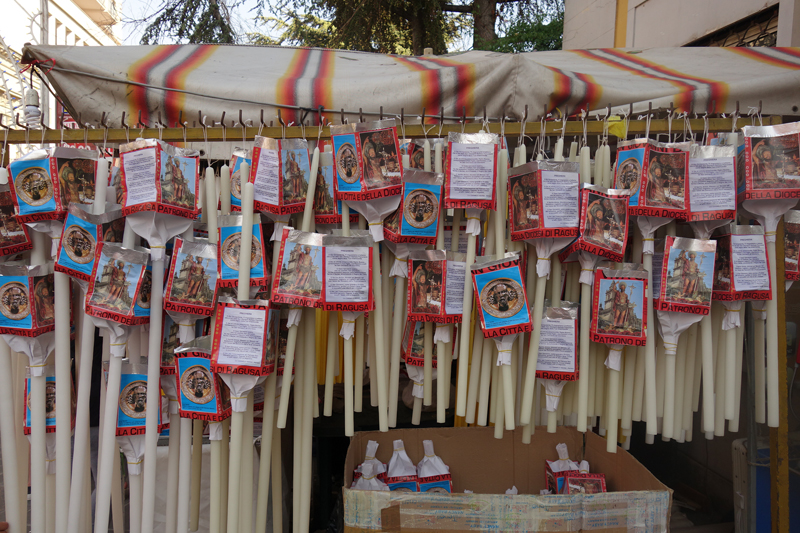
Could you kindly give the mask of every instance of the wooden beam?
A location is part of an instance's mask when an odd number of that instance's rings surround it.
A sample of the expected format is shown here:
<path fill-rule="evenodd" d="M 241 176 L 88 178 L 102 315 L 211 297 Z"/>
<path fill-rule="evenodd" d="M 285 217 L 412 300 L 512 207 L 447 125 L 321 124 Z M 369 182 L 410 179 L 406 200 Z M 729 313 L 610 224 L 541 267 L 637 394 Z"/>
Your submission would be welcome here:
<path fill-rule="evenodd" d="M 777 260 L 776 279 L 772 283 L 778 283 L 778 313 L 779 343 L 778 347 L 779 361 L 778 393 L 779 403 L 779 427 L 770 428 L 770 468 L 771 490 L 771 523 L 773 533 L 789 531 L 790 497 L 789 464 L 788 421 L 788 393 L 786 355 L 787 346 L 786 331 L 786 302 L 784 286 L 785 275 L 783 258 L 784 254 L 784 224 L 782 220 L 776 231 L 776 254 Z"/>
<path fill-rule="evenodd" d="M 614 48 L 622 48 L 626 47 L 627 37 L 628 4 L 628 0 L 616 0 L 615 28 L 614 29 Z"/>
<path fill-rule="evenodd" d="M 206 139 L 202 128 L 146 128 L 142 130 L 135 128 L 115 128 L 106 130 L 99 128 L 86 130 L 82 129 L 46 130 L 43 138 L 40 130 L 32 131 L 29 136 L 29 143 L 90 143 L 101 146 L 105 139 L 108 144 L 126 143 L 139 137 L 148 138 L 160 138 L 167 142 L 202 142 Z M 241 142 L 252 141 L 259 132 L 259 127 L 247 127 L 242 138 L 242 128 L 207 127 L 207 138 L 209 142 Z M 318 128 L 310 126 L 303 131 L 300 127 L 289 127 L 285 129 L 285 138 L 317 139 Z M 25 131 L 20 129 L 0 130 L 0 143 L 6 141 L 10 144 L 26 144 Z M 710 118 L 708 122 L 710 132 L 730 132 L 733 124 L 730 118 Z M 420 138 L 426 135 L 420 124 L 406 124 L 403 129 L 398 126 L 398 134 L 404 131 L 405 137 Z M 646 125 L 644 120 L 630 120 L 628 134 L 630 138 L 646 133 Z M 583 136 L 582 121 L 571 120 L 566 123 L 566 137 Z M 650 121 L 650 135 L 668 132 L 668 124 L 666 119 Z M 591 120 L 587 122 L 587 135 L 594 136 L 603 134 L 603 121 Z M 550 121 L 545 123 L 545 135 L 552 136 L 561 136 L 561 121 Z M 284 132 L 281 127 L 264 127 L 260 133 L 264 137 L 281 138 Z M 521 134 L 522 125 L 518 122 L 504 124 L 504 133 L 510 137 Z M 525 134 L 529 136 L 539 135 L 540 122 L 527 122 L 525 126 Z M 449 132 L 462 132 L 461 124 L 444 124 L 441 129 L 441 135 L 446 137 Z M 478 123 L 469 123 L 462 127 L 467 134 L 481 131 L 482 125 Z M 690 123 L 693 132 L 702 132 L 704 127 L 703 119 L 692 119 Z M 782 124 L 782 116 L 763 117 L 764 125 Z M 428 124 L 425 128 L 429 137 L 439 136 L 439 126 Z M 492 133 L 501 133 L 500 123 L 491 123 L 488 127 Z M 330 139 L 330 131 L 328 127 L 324 127 L 319 139 Z M 673 133 L 682 131 L 682 123 L 673 127 Z"/>

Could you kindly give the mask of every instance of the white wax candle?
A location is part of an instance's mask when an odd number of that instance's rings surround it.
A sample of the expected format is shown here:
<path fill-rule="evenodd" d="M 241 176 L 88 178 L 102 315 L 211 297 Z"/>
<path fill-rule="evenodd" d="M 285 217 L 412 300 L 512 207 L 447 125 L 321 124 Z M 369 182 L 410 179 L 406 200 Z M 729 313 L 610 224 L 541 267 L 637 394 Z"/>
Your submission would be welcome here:
<path fill-rule="evenodd" d="M 442 149 L 443 143 L 437 142 L 434 147 L 434 171 L 437 173 L 443 173 Z"/>
<path fill-rule="evenodd" d="M 567 159 L 571 162 L 577 162 L 578 144 L 576 141 L 572 141 L 570 145 L 569 154 L 569 158 Z"/>
<path fill-rule="evenodd" d="M 242 187 L 242 226 L 240 246 L 240 258 L 247 258 L 251 256 L 253 224 L 253 202 L 254 188 L 252 183 L 245 183 Z M 237 299 L 242 300 L 249 299 L 250 269 L 250 262 L 245 260 L 239 260 L 238 292 Z M 244 168 L 246 164 L 244 162 L 241 167 Z"/>
<path fill-rule="evenodd" d="M 425 171 L 431 171 L 431 148 L 430 143 L 426 138 L 423 145 L 423 163 Z"/>
<path fill-rule="evenodd" d="M 216 244 L 218 237 L 217 207 L 218 201 L 216 193 L 216 188 L 213 168 L 206 168 L 205 181 L 205 191 L 206 189 L 204 212 L 207 216 L 208 239 L 210 244 Z"/>
<path fill-rule="evenodd" d="M 221 167 L 220 172 L 220 197 L 221 211 L 223 215 L 227 215 L 231 213 L 231 175 L 229 166 L 226 164 Z M 244 176 L 244 181 L 247 181 L 249 172 L 249 164 L 248 167 L 248 173 L 244 174 L 244 169 L 240 168 L 240 176 Z"/>
<path fill-rule="evenodd" d="M 564 153 L 563 155 L 564 142 L 563 138 L 559 138 L 556 143 L 554 150 L 554 161 L 564 161 Z"/>

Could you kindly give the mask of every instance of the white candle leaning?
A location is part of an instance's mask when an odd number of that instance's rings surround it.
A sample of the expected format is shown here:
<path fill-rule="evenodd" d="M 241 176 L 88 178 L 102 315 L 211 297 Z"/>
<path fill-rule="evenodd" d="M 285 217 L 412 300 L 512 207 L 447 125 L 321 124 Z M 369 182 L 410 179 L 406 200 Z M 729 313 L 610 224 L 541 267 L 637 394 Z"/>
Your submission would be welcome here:
<path fill-rule="evenodd" d="M 564 145 L 564 141 L 563 136 L 557 140 L 554 150 L 554 161 L 564 161 L 564 156 L 563 151 Z"/>
<path fill-rule="evenodd" d="M 458 369 L 457 394 L 457 403 L 456 416 L 466 416 L 467 404 L 467 383 L 470 352 L 469 339 L 470 331 L 470 327 L 462 327 L 460 330 L 460 349 Z M 465 285 L 462 309 L 462 316 L 466 317 L 464 323 L 468 323 L 472 314 L 472 306 L 473 294 L 472 281 L 469 276 L 465 276 Z M 467 243 L 467 265 L 473 265 L 475 258 L 476 236 L 469 233 Z"/>
<path fill-rule="evenodd" d="M 187 530 L 189 526 L 191 479 L 191 460 L 192 430 L 192 420 L 188 418 L 180 418 L 180 424 L 181 428 L 180 433 L 179 474 L 178 494 L 177 517 L 176 523 L 178 531 L 182 533 Z"/>
<path fill-rule="evenodd" d="M 375 336 L 375 355 L 374 359 L 377 381 L 379 428 L 381 432 L 388 432 L 388 373 L 386 368 L 385 345 L 384 337 L 385 333 L 384 329 L 378 326 L 374 328 Z M 383 324 L 383 297 L 381 287 L 381 279 L 379 253 L 378 242 L 373 242 L 373 285 L 375 310 L 372 314 L 376 325 Z"/>
<path fill-rule="evenodd" d="M 181 418 L 178 412 L 170 413 L 170 438 L 168 454 L 167 492 L 166 511 L 166 532 L 175 532 L 177 527 L 178 490 L 179 480 L 180 447 L 181 423 Z M 215 506 L 213 499 L 211 500 L 212 514 Z"/>
<path fill-rule="evenodd" d="M 56 388 L 56 448 L 55 501 L 47 503 L 54 508 L 57 517 L 67 517 L 69 513 L 70 484 L 72 431 L 72 405 L 71 374 L 70 331 L 70 278 L 66 273 L 54 272 L 55 337 L 55 383 L 63 385 Z"/>
<path fill-rule="evenodd" d="M 482 330 L 479 325 L 474 329 L 472 346 L 471 344 L 472 358 L 469 368 L 469 374 L 466 415 L 465 416 L 467 423 L 474 424 L 476 419 L 477 402 L 480 388 L 480 380 L 482 364 L 483 349 L 484 343 L 488 343 L 492 341 L 484 339 Z"/>
<path fill-rule="evenodd" d="M 221 453 L 220 461 L 221 465 L 220 470 L 220 478 L 221 482 L 220 491 L 220 504 L 219 517 L 220 531 L 225 531 L 227 526 L 228 500 L 230 444 L 230 434 L 231 418 L 227 418 L 222 423 L 222 439 L 220 442 Z"/>
<path fill-rule="evenodd" d="M 13 389 L 14 391 L 11 351 L 6 342 L 0 339 L 0 450 L 2 456 L 5 510 L 5 519 L 8 523 L 11 531 L 23 531 L 23 522 L 21 510 L 22 502 L 18 469 L 16 436 L 19 431 L 15 419 Z M 6 170 L 0 168 L 0 173 Z"/>
<path fill-rule="evenodd" d="M 777 279 L 776 254 L 775 232 L 767 231 L 767 252 L 771 279 L 777 281 L 772 283 L 772 298 L 766 302 L 766 357 L 767 423 L 769 427 L 778 427 L 780 420 L 779 372 L 779 365 L 785 364 L 779 360 L 778 345 L 779 341 L 778 320 L 778 288 L 780 284 Z"/>
<path fill-rule="evenodd" d="M 725 428 L 725 419 L 724 415 L 725 401 L 724 381 L 725 375 L 725 352 L 727 349 L 728 335 L 721 335 L 720 337 L 717 355 L 715 363 L 715 387 L 713 396 L 714 400 L 714 417 L 712 421 L 714 427 L 713 436 L 719 437 L 724 436 Z M 705 387 L 703 393 L 705 394 Z"/>
<path fill-rule="evenodd" d="M 388 389 L 389 373 L 388 358 L 391 351 L 391 334 L 392 320 L 393 300 L 394 294 L 392 284 L 392 278 L 389 274 L 391 267 L 394 262 L 394 255 L 388 247 L 384 246 L 380 259 L 381 267 L 381 290 L 383 297 L 383 324 L 385 333 L 384 338 L 384 352 L 386 360 L 386 380 L 385 385 L 388 398 Z"/>
<path fill-rule="evenodd" d="M 755 364 L 754 368 L 755 406 L 754 415 L 757 423 L 766 423 L 766 378 L 765 339 L 765 304 L 758 302 L 753 302 L 754 335 L 754 358 Z"/>
<path fill-rule="evenodd" d="M 571 162 L 576 162 L 578 157 L 577 155 L 578 153 L 578 145 L 577 141 L 572 141 L 570 145 L 569 151 L 569 155 L 568 160 Z"/>
<path fill-rule="evenodd" d="M 739 399 L 735 396 L 736 392 L 736 377 L 735 373 L 737 364 L 736 341 L 738 327 L 725 331 L 726 337 L 726 350 L 724 354 L 725 367 L 724 378 L 724 416 L 725 420 L 731 420 L 735 417 L 736 405 Z M 739 309 L 734 310 L 725 308 L 727 313 L 739 313 Z M 738 307 L 742 307 L 740 302 Z"/>
<path fill-rule="evenodd" d="M 702 430 L 706 433 L 714 432 L 714 412 L 715 408 L 714 397 L 714 373 L 712 335 L 711 327 L 712 329 L 711 316 L 707 315 L 700 320 L 701 336 L 702 378 L 703 392 L 703 426 Z"/>
<path fill-rule="evenodd" d="M 423 165 L 425 171 L 431 171 L 431 146 L 429 140 L 425 139 L 423 146 Z"/>
<path fill-rule="evenodd" d="M 252 531 L 252 525 L 253 515 L 252 511 L 253 499 L 253 453 L 254 449 L 253 442 L 253 422 L 254 414 L 253 410 L 254 392 L 252 389 L 248 394 L 247 403 L 247 408 L 244 414 L 244 422 L 241 454 L 242 454 L 241 466 L 239 511 L 240 515 L 240 531 Z"/>
<path fill-rule="evenodd" d="M 735 411 L 734 416 L 729 423 L 728 428 L 730 432 L 739 432 L 740 401 L 741 395 L 743 358 L 744 328 L 741 326 L 735 329 L 737 331 L 735 343 L 736 343 L 736 362 L 735 379 L 736 383 L 734 399 L 735 403 Z M 740 309 L 740 324 L 744 324 L 744 309 Z"/>
<path fill-rule="evenodd" d="M 535 300 L 533 306 L 533 319 L 534 329 L 531 335 L 531 339 L 528 354 L 528 366 L 526 370 L 525 383 L 523 392 L 520 422 L 523 426 L 528 425 L 532 423 L 532 412 L 534 388 L 536 377 L 535 375 L 538 358 L 540 335 L 540 327 L 535 327 L 542 323 L 544 307 L 545 293 L 547 285 L 547 276 L 541 276 L 536 279 Z M 549 261 L 549 258 L 538 258 L 538 261 Z"/>
<path fill-rule="evenodd" d="M 254 188 L 252 183 L 245 183 L 242 187 L 242 223 L 240 253 L 240 257 L 250 257 L 252 245 L 253 219 L 253 202 Z M 249 300 L 250 269 L 250 264 L 246 261 L 239 261 L 239 274 L 237 292 L 237 296 L 239 300 Z M 243 170 L 247 163 L 242 163 Z"/>
<path fill-rule="evenodd" d="M 259 464 L 259 475 L 256 510 L 255 531 L 266 531 L 268 505 L 270 485 L 270 472 L 273 454 L 274 412 L 274 403 L 277 381 L 277 374 L 273 372 L 267 378 L 264 384 L 264 406 L 262 412 L 262 431 Z M 273 498 L 277 495 L 273 494 Z"/>
<path fill-rule="evenodd" d="M 398 276 L 395 282 L 395 292 L 390 359 L 389 395 L 388 416 L 388 421 L 389 427 L 395 428 L 397 424 L 397 415 L 399 396 L 399 383 L 401 356 L 401 347 L 403 335 L 403 307 L 405 307 L 406 277 Z"/>
<path fill-rule="evenodd" d="M 325 380 L 323 407 L 323 415 L 327 417 L 332 416 L 333 391 L 333 385 L 335 370 L 335 358 L 338 358 L 338 317 L 335 311 L 328 311 L 326 359 Z"/>
<path fill-rule="evenodd" d="M 229 166 L 226 164 L 220 168 L 220 201 L 221 213 L 228 216 L 231 212 L 231 175 Z M 240 166 L 240 176 L 244 176 L 246 182 L 248 177 Z M 248 166 L 248 175 L 249 173 L 249 164 Z"/>
<path fill-rule="evenodd" d="M 221 448 L 222 441 L 215 438 L 214 433 L 218 432 L 222 433 L 221 422 L 210 422 L 209 427 L 211 454 L 210 463 L 209 520 L 209 533 L 220 533 L 221 529 L 221 516 L 220 512 L 221 506 L 219 503 L 222 497 L 221 492 L 222 483 L 221 479 L 222 469 L 221 461 L 222 457 Z"/>
<path fill-rule="evenodd" d="M 643 266 L 648 274 L 647 307 L 647 315 L 648 319 L 647 328 L 647 342 L 645 346 L 645 384 L 644 388 L 645 398 L 645 408 L 646 434 L 654 436 L 657 432 L 656 364 L 655 347 L 656 332 L 652 290 L 653 284 L 653 275 L 652 271 L 653 255 L 650 253 L 643 253 Z"/>
<path fill-rule="evenodd" d="M 193 427 L 191 478 L 190 511 L 189 531 L 194 532 L 198 530 L 199 526 L 200 494 L 201 488 L 202 466 L 203 420 L 193 420 Z"/>

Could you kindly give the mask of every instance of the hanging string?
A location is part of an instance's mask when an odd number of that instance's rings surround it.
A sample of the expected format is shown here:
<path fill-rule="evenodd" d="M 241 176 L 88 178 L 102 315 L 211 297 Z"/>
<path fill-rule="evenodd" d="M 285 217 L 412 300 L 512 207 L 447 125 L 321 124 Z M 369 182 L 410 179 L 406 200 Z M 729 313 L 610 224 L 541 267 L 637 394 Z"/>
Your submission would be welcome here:
<path fill-rule="evenodd" d="M 704 128 L 702 141 L 701 145 L 706 145 L 709 133 L 709 124 L 708 115 L 706 112 L 703 117 L 704 124 Z"/>

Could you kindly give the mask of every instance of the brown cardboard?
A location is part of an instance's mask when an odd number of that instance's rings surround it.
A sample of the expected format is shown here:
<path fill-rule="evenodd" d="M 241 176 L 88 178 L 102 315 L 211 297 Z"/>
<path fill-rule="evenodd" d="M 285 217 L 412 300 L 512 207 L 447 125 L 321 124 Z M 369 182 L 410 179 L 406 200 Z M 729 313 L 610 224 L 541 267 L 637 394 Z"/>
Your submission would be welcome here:
<path fill-rule="evenodd" d="M 494 529 L 518 531 L 624 531 L 631 530 L 666 531 L 671 503 L 671 491 L 629 454 L 619 447 L 616 454 L 606 453 L 606 440 L 593 433 L 581 434 L 573 428 L 559 427 L 554 434 L 547 433 L 545 427 L 537 428 L 529 445 L 521 443 L 521 430 L 505 432 L 503 439 L 494 439 L 494 428 L 471 427 L 467 428 L 433 428 L 393 430 L 387 433 L 361 432 L 354 435 L 348 450 L 345 466 L 345 531 L 352 533 L 364 531 L 422 531 L 426 530 L 475 531 Z M 392 442 L 401 438 L 410 458 L 416 465 L 424 455 L 422 440 L 433 440 L 436 454 L 450 467 L 454 494 L 366 492 L 350 490 L 353 470 L 363 461 L 367 441 L 374 440 L 379 443 L 377 458 L 387 464 L 392 454 Z M 545 461 L 557 459 L 556 444 L 567 443 L 571 460 L 589 460 L 591 471 L 605 473 L 608 493 L 588 496 L 582 495 L 539 496 L 539 490 L 546 488 Z M 517 486 L 520 496 L 505 496 L 505 490 Z M 475 494 L 462 494 L 466 488 Z"/>

